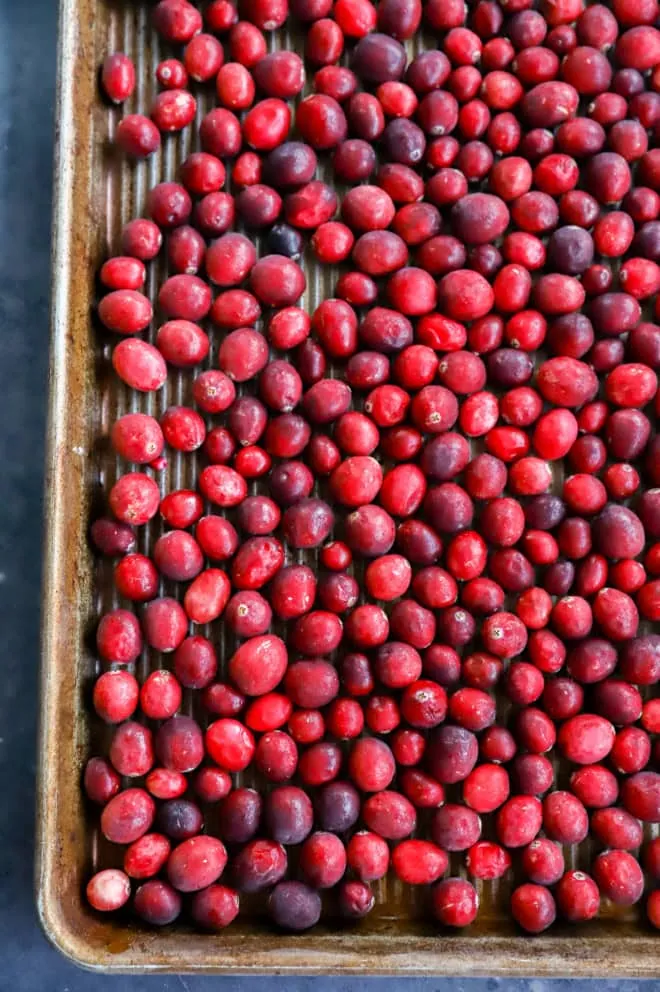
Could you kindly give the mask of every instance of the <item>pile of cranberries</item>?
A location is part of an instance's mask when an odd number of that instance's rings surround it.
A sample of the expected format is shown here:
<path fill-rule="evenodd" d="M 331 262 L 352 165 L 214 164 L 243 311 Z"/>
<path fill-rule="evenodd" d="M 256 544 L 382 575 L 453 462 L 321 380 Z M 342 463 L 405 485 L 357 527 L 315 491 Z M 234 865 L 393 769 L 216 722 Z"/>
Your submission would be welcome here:
<path fill-rule="evenodd" d="M 123 865 L 95 873 L 86 892 L 95 910 L 115 910 L 127 903 L 149 925 L 170 924 L 184 909 L 202 928 L 223 928 L 237 916 L 242 893 L 264 893 L 271 919 L 283 929 L 304 930 L 319 921 L 324 897 L 328 917 L 363 918 L 376 903 L 370 885 L 391 871 L 406 884 L 428 887 L 428 909 L 443 926 L 464 927 L 476 918 L 482 881 L 511 883 L 511 915 L 529 933 L 543 932 L 558 916 L 575 924 L 597 916 L 602 900 L 628 907 L 644 898 L 650 924 L 660 927 L 660 838 L 650 839 L 646 825 L 660 823 L 660 636 L 650 629 L 660 618 L 660 436 L 652 431 L 660 406 L 660 146 L 660 40 L 658 0 L 469 0 L 251 0 L 212 0 L 201 11 L 186 0 L 161 0 L 153 9 L 153 27 L 180 55 L 160 63 L 151 115 L 125 114 L 115 130 L 116 144 L 129 156 L 143 159 L 195 121 L 200 92 L 218 96 L 198 127 L 199 144 L 170 179 L 150 189 L 144 217 L 126 224 L 119 255 L 104 262 L 98 317 L 113 339 L 113 370 L 158 413 L 126 413 L 113 425 L 110 440 L 124 471 L 107 494 L 109 514 L 92 525 L 94 547 L 113 560 L 119 607 L 102 616 L 95 639 L 102 670 L 92 693 L 96 712 L 113 730 L 107 754 L 88 761 L 83 781 L 107 841 L 123 847 Z M 117 104 L 132 97 L 136 72 L 126 55 L 114 54 L 103 64 L 102 87 Z M 308 313 L 303 251 L 310 265 L 334 265 L 335 293 Z M 266 36 L 290 21 L 299 24 L 305 52 L 270 51 Z M 147 264 L 163 253 L 169 268 L 153 306 L 144 291 Z M 170 457 L 195 464 L 195 488 L 176 488 L 167 469 Z M 169 374 L 184 382 L 182 406 L 158 407 Z M 424 23 L 425 50 L 410 60 L 405 47 Z"/>

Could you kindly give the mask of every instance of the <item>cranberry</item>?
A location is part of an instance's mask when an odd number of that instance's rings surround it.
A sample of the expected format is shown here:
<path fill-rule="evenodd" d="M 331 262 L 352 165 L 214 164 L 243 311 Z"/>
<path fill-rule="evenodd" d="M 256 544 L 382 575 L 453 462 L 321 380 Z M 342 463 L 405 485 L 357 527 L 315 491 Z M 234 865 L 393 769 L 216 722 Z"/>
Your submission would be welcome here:
<path fill-rule="evenodd" d="M 660 822 L 659 784 L 660 780 L 656 773 L 649 771 L 641 771 L 625 781 L 622 790 L 622 798 L 623 804 L 627 811 L 645 822 Z"/>
<path fill-rule="evenodd" d="M 217 802 L 224 798 L 228 795 L 232 787 L 232 782 L 230 776 L 225 772 L 219 769 L 209 768 L 202 768 L 196 774 L 194 780 L 194 789 L 196 793 L 203 802 Z"/>
<path fill-rule="evenodd" d="M 499 657 L 513 657 L 522 652 L 527 644 L 527 635 L 525 627 L 519 619 L 512 614 L 504 612 L 500 612 L 488 617 L 483 623 L 481 632 L 486 650 Z"/>
<path fill-rule="evenodd" d="M 429 180 L 425 188 L 428 199 L 437 206 L 440 207 L 457 202 L 467 191 L 467 180 L 463 173 L 455 168 L 442 168 Z M 457 110 L 456 101 L 448 97 L 451 102 L 448 107 L 444 104 L 439 108 L 435 105 L 434 110 L 439 111 L 440 121 L 430 121 L 428 126 L 431 132 L 441 133 L 449 127 L 453 127 L 457 118 Z M 449 118 L 449 126 L 446 119 Z"/>
<path fill-rule="evenodd" d="M 564 858 L 560 846 L 547 838 L 536 839 L 524 849 L 522 857 L 522 865 L 526 876 L 534 883 L 538 885 L 551 885 L 557 883 L 564 873 Z"/>
<path fill-rule="evenodd" d="M 637 633 L 639 622 L 639 614 L 634 602 L 628 595 L 618 590 L 605 587 L 598 592 L 594 601 L 594 618 L 600 626 L 602 631 L 610 640 L 621 641 L 633 638 Z"/>
<path fill-rule="evenodd" d="M 554 921 L 556 917 L 556 910 L 555 901 L 549 890 L 543 886 L 527 883 L 514 890 L 511 899 L 511 911 L 514 918 L 521 927 L 529 933 L 538 934 L 547 929 Z"/>
<path fill-rule="evenodd" d="M 573 762 L 586 765 L 602 760 L 611 751 L 615 732 L 611 723 L 602 717 L 590 714 L 575 715 L 562 725 L 558 737 L 559 746 L 566 757 Z"/>
<path fill-rule="evenodd" d="M 487 360 L 488 374 L 489 378 L 500 386 L 510 387 L 523 386 L 532 376 L 532 365 L 529 356 L 520 351 L 511 348 L 498 348 L 495 350 L 491 350 Z"/>
<path fill-rule="evenodd" d="M 242 644 L 230 659 L 229 666 L 229 674 L 240 690 L 249 695 L 263 695 L 275 688 L 283 676 L 287 662 L 287 653 L 284 643 L 274 635 L 261 635 L 250 639 Z"/>
<path fill-rule="evenodd" d="M 118 793 L 120 786 L 120 778 L 110 764 L 102 758 L 94 757 L 87 761 L 84 772 L 84 787 L 86 795 L 91 801 L 100 805 L 105 805 L 112 797 Z"/>
<path fill-rule="evenodd" d="M 114 53 L 105 58 L 101 72 L 101 84 L 108 98 L 115 103 L 122 103 L 132 95 L 135 87 L 135 66 L 129 57 L 122 53 Z"/>
<path fill-rule="evenodd" d="M 346 851 L 340 839 L 334 834 L 319 831 L 309 836 L 303 844 L 300 853 L 300 868 L 307 881 L 315 888 L 328 888 L 334 886 L 342 877 L 346 868 Z"/>
<path fill-rule="evenodd" d="M 345 139 L 347 132 L 347 126 L 346 117 L 339 103 L 331 97 L 324 94 L 314 94 L 305 98 L 298 106 L 296 113 L 296 125 L 302 137 L 313 148 L 319 150 L 326 150 L 339 144 Z"/>
<path fill-rule="evenodd" d="M 644 879 L 640 866 L 633 856 L 622 850 L 609 850 L 597 856 L 593 864 L 594 878 L 602 894 L 618 905 L 631 905 L 637 902 L 642 896 L 644 885 Z"/>
<path fill-rule="evenodd" d="M 487 841 L 479 841 L 470 848 L 466 855 L 466 867 L 470 876 L 484 880 L 495 880 L 506 874 L 511 867 L 511 859 L 508 853 L 500 845 Z"/>
<path fill-rule="evenodd" d="M 230 843 L 247 843 L 257 831 L 262 813 L 262 799 L 253 789 L 239 788 L 234 790 L 223 799 L 221 810 L 222 814 L 221 835 L 224 841 Z M 282 789 L 274 791 L 271 795 L 275 796 Z"/>
<path fill-rule="evenodd" d="M 120 670 L 104 672 L 97 680 L 94 686 L 93 697 L 93 705 L 98 715 L 107 723 L 119 723 L 130 718 L 137 706 L 139 691 L 138 683 L 134 676 L 128 672 Z"/>
<path fill-rule="evenodd" d="M 642 770 L 648 763 L 651 756 L 651 747 L 649 737 L 644 729 L 629 726 L 618 732 L 611 752 L 613 764 L 618 771 L 626 773 L 632 773 Z M 645 727 L 652 727 L 653 723 L 651 716 L 653 709 L 646 704 L 642 712 L 642 721 Z"/>
<path fill-rule="evenodd" d="M 643 839 L 643 830 L 639 821 L 624 810 L 613 808 L 597 810 L 593 815 L 591 821 L 591 827 L 598 838 L 605 847 L 629 851 L 633 851 L 640 847 Z"/>
<path fill-rule="evenodd" d="M 445 926 L 458 927 L 469 926 L 476 918 L 479 905 L 479 897 L 474 887 L 464 879 L 456 878 L 448 878 L 436 885 L 432 891 L 433 911 L 437 919 Z"/>
<path fill-rule="evenodd" d="M 159 828 L 170 838 L 176 841 L 180 841 L 190 839 L 195 836 L 201 831 L 203 824 L 203 819 L 201 811 L 195 803 L 182 799 L 173 799 L 162 804 L 158 811 L 157 822 Z"/>
<path fill-rule="evenodd" d="M 540 830 L 543 816 L 541 803 L 536 797 L 528 796 L 518 796 L 507 800 L 497 813 L 496 822 L 496 829 L 499 840 L 506 848 L 522 847 L 532 842 Z"/>
<path fill-rule="evenodd" d="M 98 310 L 99 318 L 106 328 L 116 333 L 130 335 L 138 333 L 147 327 L 153 316 L 151 305 L 146 297 L 139 292 L 129 289 L 117 289 L 104 296 L 99 305 Z"/>
<path fill-rule="evenodd" d="M 171 854 L 167 863 L 167 872 L 169 880 L 177 890 L 187 892 L 204 889 L 221 875 L 227 861 L 227 855 L 223 844 L 215 838 L 203 836 L 184 840 Z"/>
<path fill-rule="evenodd" d="M 192 900 L 191 913 L 195 922 L 206 929 L 214 931 L 223 929 L 233 921 L 239 912 L 239 897 L 235 891 L 223 885 L 214 884 L 203 890 L 196 893 Z"/>
<path fill-rule="evenodd" d="M 578 683 L 566 678 L 559 678 L 545 684 L 542 695 L 543 705 L 547 713 L 555 719 L 565 719 L 575 715 L 581 711 L 584 698 L 584 692 Z"/>
<path fill-rule="evenodd" d="M 321 901 L 319 895 L 311 888 L 300 882 L 280 882 L 273 890 L 269 898 L 269 910 L 274 922 L 280 927 L 287 930 L 300 931 L 313 927 L 319 920 L 321 913 Z"/>
<path fill-rule="evenodd" d="M 588 807 L 601 808 L 609 806 L 616 801 L 618 790 L 618 784 L 613 774 L 602 765 L 587 765 L 573 773 L 570 780 L 571 791 Z"/>
<path fill-rule="evenodd" d="M 353 835 L 347 846 L 346 852 L 348 865 L 361 881 L 365 882 L 377 880 L 385 875 L 388 869 L 390 856 L 387 843 L 376 834 L 365 831 L 360 831 Z"/>
<path fill-rule="evenodd" d="M 146 158 L 155 153 L 160 147 L 161 141 L 158 127 L 149 118 L 139 114 L 131 114 L 124 117 L 118 124 L 115 136 L 115 140 L 118 146 L 129 156 L 137 159 Z"/>
<path fill-rule="evenodd" d="M 296 744 L 288 734 L 278 730 L 266 732 L 257 743 L 254 758 L 256 768 L 270 781 L 277 782 L 286 781 L 292 777 L 295 772 L 298 761 L 298 754 Z"/>
<path fill-rule="evenodd" d="M 117 910 L 123 906 L 129 899 L 131 890 L 129 876 L 119 869 L 106 869 L 96 873 L 90 880 L 86 887 L 86 899 L 95 910 L 105 912 Z"/>
<path fill-rule="evenodd" d="M 358 84 L 357 78 L 351 70 L 343 66 L 325 65 L 315 73 L 313 83 L 315 91 L 329 96 L 342 103 L 349 99 L 356 91 Z"/>
<path fill-rule="evenodd" d="M 145 784 L 149 793 L 159 799 L 173 799 L 182 796 L 188 786 L 188 782 L 185 776 L 179 772 L 162 768 L 154 768 L 148 774 L 145 779 Z"/>
<path fill-rule="evenodd" d="M 117 256 L 105 262 L 100 271 L 99 278 L 105 287 L 112 290 L 139 290 L 146 280 L 146 271 L 144 265 L 139 259 L 128 256 Z"/>
<path fill-rule="evenodd" d="M 532 528 L 543 531 L 547 531 L 554 528 L 562 522 L 565 516 L 565 503 L 557 496 L 542 494 L 536 494 L 527 504 L 524 511 L 525 523 Z"/>
<path fill-rule="evenodd" d="M 146 342 L 131 339 L 127 339 L 122 341 L 115 347 L 112 358 L 114 369 L 123 381 L 134 389 L 147 392 L 159 389 L 164 383 L 167 373 L 166 363 L 160 352 Z"/>
<path fill-rule="evenodd" d="M 621 656 L 621 676 L 638 685 L 651 685 L 656 682 L 659 674 L 660 656 L 658 649 L 660 642 L 657 635 L 647 633 L 623 646 Z"/>
<path fill-rule="evenodd" d="M 140 627 L 136 617 L 127 610 L 117 609 L 106 614 L 101 620 L 97 629 L 96 643 L 99 654 L 106 662 L 117 662 L 123 664 L 132 664 L 138 657 L 142 648 L 142 638 L 140 632 Z"/>
<path fill-rule="evenodd" d="M 580 871 L 570 871 L 565 873 L 559 881 L 556 891 L 557 904 L 563 916 L 571 922 L 582 922 L 590 919 L 597 915 L 600 907 L 600 895 L 598 887 L 590 876 Z"/>
<path fill-rule="evenodd" d="M 509 796 L 509 778 L 507 772 L 497 764 L 484 764 L 473 770 L 463 782 L 463 798 L 467 805 L 479 813 L 488 813 L 499 807 Z"/>
<path fill-rule="evenodd" d="M 153 821 L 155 813 L 155 805 L 152 799 L 144 790 L 137 788 L 129 788 L 110 798 L 103 810 L 101 816 L 101 830 L 105 838 L 114 843 L 130 844 L 135 841 L 148 831 Z"/>
<path fill-rule="evenodd" d="M 543 824 L 546 835 L 562 844 L 580 843 L 586 837 L 589 827 L 589 821 L 587 813 L 579 799 L 567 792 L 556 791 L 545 797 L 543 804 Z"/>
<path fill-rule="evenodd" d="M 124 857 L 124 869 L 131 878 L 148 878 L 157 874 L 167 861 L 171 848 L 170 842 L 163 835 L 154 833 L 145 835 L 129 846 Z"/>
<path fill-rule="evenodd" d="M 164 60 L 158 64 L 155 74 L 158 82 L 164 89 L 185 89 L 188 84 L 188 74 L 186 69 L 182 62 L 177 59 L 171 58 Z"/>
<path fill-rule="evenodd" d="M 299 764 L 298 772 L 303 782 L 310 786 L 320 786 L 336 778 L 341 766 L 342 755 L 337 745 L 330 743 L 321 742 L 313 744 L 302 754 Z"/>
<path fill-rule="evenodd" d="M 638 690 L 633 686 L 621 680 L 607 679 L 594 687 L 594 707 L 600 715 L 604 716 L 615 724 L 620 726 L 635 722 L 640 718 L 642 711 L 642 699 Z"/>
<path fill-rule="evenodd" d="M 416 812 L 411 803 L 403 796 L 396 792 L 384 790 L 369 797 L 363 805 L 363 818 L 368 828 L 374 831 L 387 840 L 400 840 L 407 836 L 414 830 L 416 823 Z"/>
<path fill-rule="evenodd" d="M 284 849 L 280 844 L 267 840 L 254 840 L 247 843 L 241 850 L 234 859 L 232 867 L 234 876 L 239 890 L 246 892 L 255 892 L 260 891 L 279 881 L 286 872 L 287 864 L 287 857 Z"/>
<path fill-rule="evenodd" d="M 179 895 L 168 883 L 157 880 L 148 880 L 136 890 L 133 906 L 137 915 L 151 925 L 158 926 L 164 926 L 170 924 L 179 916 L 181 909 L 181 899 Z"/>

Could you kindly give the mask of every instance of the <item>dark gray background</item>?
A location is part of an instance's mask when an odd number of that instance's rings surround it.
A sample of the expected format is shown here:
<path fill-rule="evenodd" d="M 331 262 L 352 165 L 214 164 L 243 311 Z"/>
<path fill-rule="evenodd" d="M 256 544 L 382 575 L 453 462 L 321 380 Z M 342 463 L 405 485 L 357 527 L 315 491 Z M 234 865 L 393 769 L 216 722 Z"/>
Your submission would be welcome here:
<path fill-rule="evenodd" d="M 117 992 L 168 992 L 179 989 L 200 992 L 221 987 L 225 992 L 247 992 L 255 987 L 254 979 L 221 979 L 184 977 L 110 978 L 89 975 L 75 968 L 49 946 L 38 928 L 32 898 L 35 722 L 38 674 L 44 421 L 47 378 L 51 185 L 57 5 L 55 0 L 0 0 L 0 786 L 0 992 L 94 992 L 99 989 Z M 450 992 L 567 992 L 568 982 L 473 980 L 416 980 L 264 979 L 255 984 L 265 992 L 287 987 L 288 992 L 336 992 L 414 989 Z M 571 991 L 632 992 L 653 987 L 651 982 L 598 982 L 570 983 Z"/>

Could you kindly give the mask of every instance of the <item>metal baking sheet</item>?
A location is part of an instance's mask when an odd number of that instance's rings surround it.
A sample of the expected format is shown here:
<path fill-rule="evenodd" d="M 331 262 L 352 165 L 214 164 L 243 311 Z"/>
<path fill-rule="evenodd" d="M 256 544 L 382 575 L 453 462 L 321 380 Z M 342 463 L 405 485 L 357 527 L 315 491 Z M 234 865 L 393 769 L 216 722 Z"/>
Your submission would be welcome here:
<path fill-rule="evenodd" d="M 89 642 L 100 612 L 114 604 L 111 565 L 95 561 L 88 547 L 87 529 L 104 487 L 113 483 L 118 466 L 106 440 L 114 418 L 129 409 L 157 413 L 185 399 L 190 380 L 184 375 L 172 378 L 158 398 L 132 396 L 111 372 L 110 339 L 94 324 L 95 275 L 101 262 L 117 250 L 122 223 L 141 214 L 147 189 L 162 179 L 173 177 L 192 140 L 190 133 L 164 139 L 162 153 L 136 166 L 128 165 L 111 148 L 111 138 L 121 112 L 103 102 L 98 91 L 98 69 L 106 53 L 123 49 L 136 61 L 138 90 L 126 108 L 132 112 L 149 108 L 154 88 L 154 69 L 162 55 L 149 21 L 150 3 L 140 0 L 62 0 L 60 16 L 54 212 L 49 444 L 46 490 L 46 517 L 36 895 L 40 917 L 47 936 L 65 954 L 83 966 L 101 971 L 376 975 L 657 976 L 660 972 L 660 942 L 643 921 L 643 909 L 617 911 L 578 929 L 556 925 L 542 937 L 523 937 L 513 924 L 507 907 L 511 883 L 480 883 L 481 911 L 470 931 L 453 935 L 439 932 L 428 915 L 426 894 L 388 878 L 376 886 L 377 908 L 364 922 L 347 928 L 320 927 L 299 937 L 277 934 L 248 910 L 222 935 L 201 934 L 180 922 L 157 932 L 123 916 L 103 917 L 87 908 L 83 886 L 97 865 L 107 865 L 109 855 L 79 788 L 84 761 L 100 737 L 88 705 L 90 685 L 98 668 Z M 193 462 L 172 452 L 162 485 L 192 483 Z M 330 291 L 332 276 L 309 267 L 306 306 L 311 308 Z M 198 119 L 213 104 L 211 87 L 200 100 Z M 580 866 L 585 852 L 568 850 L 568 865 Z M 155 522 L 142 537 L 144 550 L 157 535 Z M 295 37 L 272 38 L 271 46 L 295 44 Z M 137 668 L 144 677 L 151 661 L 146 657 Z M 160 271 L 149 275 L 152 298 Z"/>

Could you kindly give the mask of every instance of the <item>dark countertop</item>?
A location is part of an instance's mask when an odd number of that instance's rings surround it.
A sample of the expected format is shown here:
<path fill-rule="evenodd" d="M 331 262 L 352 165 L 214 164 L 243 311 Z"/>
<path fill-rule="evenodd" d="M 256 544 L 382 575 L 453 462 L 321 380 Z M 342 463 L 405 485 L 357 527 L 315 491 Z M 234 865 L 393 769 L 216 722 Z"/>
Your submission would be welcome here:
<path fill-rule="evenodd" d="M 33 842 L 35 750 L 39 644 L 39 615 L 44 429 L 47 384 L 50 230 L 54 82 L 57 0 L 0 0 L 0 420 L 0 665 L 0 781 L 4 789 L 0 806 L 0 992 L 94 992 L 98 989 L 119 992 L 168 992 L 181 989 L 196 992 L 222 987 L 227 992 L 246 992 L 257 984 L 265 992 L 275 992 L 285 982 L 289 992 L 369 990 L 388 992 L 414 986 L 428 992 L 524 992 L 615 992 L 651 991 L 652 983 L 633 981 L 568 982 L 475 980 L 380 980 L 265 978 L 260 981 L 234 978 L 152 977 L 145 978 L 92 976 L 77 969 L 50 947 L 39 929 L 33 903 Z"/>

